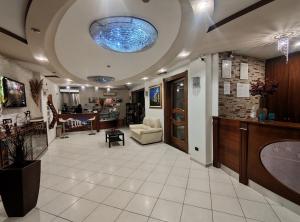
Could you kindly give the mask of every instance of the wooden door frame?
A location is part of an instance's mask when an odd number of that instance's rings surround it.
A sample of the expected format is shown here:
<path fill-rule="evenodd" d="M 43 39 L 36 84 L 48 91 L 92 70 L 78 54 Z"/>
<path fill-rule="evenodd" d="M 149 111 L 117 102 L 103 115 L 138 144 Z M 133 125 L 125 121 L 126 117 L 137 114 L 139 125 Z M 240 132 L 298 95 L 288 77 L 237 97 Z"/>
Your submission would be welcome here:
<path fill-rule="evenodd" d="M 188 140 L 188 111 L 188 86 L 189 88 L 188 81 L 188 72 L 187 70 L 184 72 L 176 75 L 163 79 L 164 99 L 164 135 L 165 143 L 172 145 L 171 142 L 171 131 L 170 126 L 171 120 L 170 115 L 172 106 L 170 98 L 171 98 L 171 94 L 170 87 L 172 82 L 182 78 L 184 78 L 184 82 L 185 86 L 184 88 L 185 104 L 184 110 L 185 108 L 185 118 L 186 122 L 185 129 L 185 146 L 184 150 L 180 150 L 186 153 L 190 152 L 189 151 Z M 179 149 L 179 147 L 175 147 L 177 148 Z"/>

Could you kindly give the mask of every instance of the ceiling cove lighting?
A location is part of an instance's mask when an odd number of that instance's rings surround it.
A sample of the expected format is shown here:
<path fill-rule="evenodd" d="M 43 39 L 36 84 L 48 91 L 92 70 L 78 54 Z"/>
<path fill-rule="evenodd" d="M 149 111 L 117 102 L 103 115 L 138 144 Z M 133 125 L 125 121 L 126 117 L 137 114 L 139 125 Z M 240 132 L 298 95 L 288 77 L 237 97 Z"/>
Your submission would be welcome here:
<path fill-rule="evenodd" d="M 156 41 L 158 37 L 158 32 L 156 28 L 149 22 L 145 20 L 136 17 L 124 16 L 113 16 L 115 17 L 110 17 L 99 19 L 93 22 L 90 27 L 90 34 L 94 41 L 99 45 L 106 49 L 117 52 L 124 53 L 130 53 L 139 52 L 147 49 L 153 46 Z"/>

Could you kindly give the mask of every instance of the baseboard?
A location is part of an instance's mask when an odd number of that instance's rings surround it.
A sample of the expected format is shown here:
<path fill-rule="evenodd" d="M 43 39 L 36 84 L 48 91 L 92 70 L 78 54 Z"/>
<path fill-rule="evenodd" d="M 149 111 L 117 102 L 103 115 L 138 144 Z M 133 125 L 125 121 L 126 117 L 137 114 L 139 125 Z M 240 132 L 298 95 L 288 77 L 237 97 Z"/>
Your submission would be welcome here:
<path fill-rule="evenodd" d="M 196 159 L 192 157 L 190 157 L 190 159 L 200 165 L 205 166 L 203 167 L 208 167 L 212 166 L 212 163 L 206 164 L 201 163 L 201 162 Z"/>

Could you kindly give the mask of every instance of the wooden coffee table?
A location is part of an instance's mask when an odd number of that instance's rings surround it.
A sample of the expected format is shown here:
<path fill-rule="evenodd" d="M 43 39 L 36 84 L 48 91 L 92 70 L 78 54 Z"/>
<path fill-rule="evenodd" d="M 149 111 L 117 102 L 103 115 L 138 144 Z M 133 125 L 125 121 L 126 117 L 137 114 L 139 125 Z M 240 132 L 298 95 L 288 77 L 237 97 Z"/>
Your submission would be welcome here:
<path fill-rule="evenodd" d="M 111 148 L 111 143 L 114 142 L 118 142 L 122 141 L 123 142 L 123 146 L 125 145 L 125 141 L 124 134 L 121 130 L 109 130 L 105 131 L 105 136 L 106 142 L 110 143 L 109 144 L 109 148 Z"/>

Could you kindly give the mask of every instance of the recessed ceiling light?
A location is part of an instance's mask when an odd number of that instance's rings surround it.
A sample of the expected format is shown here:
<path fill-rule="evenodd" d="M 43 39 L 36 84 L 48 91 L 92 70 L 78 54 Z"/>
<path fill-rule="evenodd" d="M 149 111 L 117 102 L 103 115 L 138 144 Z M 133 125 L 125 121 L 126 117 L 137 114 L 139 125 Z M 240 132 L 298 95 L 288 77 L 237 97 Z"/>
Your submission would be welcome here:
<path fill-rule="evenodd" d="M 192 2 L 192 6 L 195 12 L 202 12 L 209 8 L 211 4 L 211 0 L 195 0 Z"/>
<path fill-rule="evenodd" d="M 83 86 L 82 84 L 81 89 L 84 90 L 85 88 L 84 84 Z"/>
<path fill-rule="evenodd" d="M 148 80 L 150 78 L 147 77 L 143 77 L 142 80 Z"/>
<path fill-rule="evenodd" d="M 40 62 L 48 62 L 48 60 L 45 56 L 41 55 L 37 55 L 33 57 Z"/>
<path fill-rule="evenodd" d="M 126 85 L 132 85 L 132 83 L 131 82 L 127 82 Z"/>
<path fill-rule="evenodd" d="M 31 30 L 34 32 L 39 34 L 41 32 L 40 29 L 32 27 Z"/>
<path fill-rule="evenodd" d="M 162 67 L 159 71 L 158 69 L 158 73 L 163 73 L 167 72 L 167 69 L 163 68 Z"/>
<path fill-rule="evenodd" d="M 74 80 L 67 78 L 65 80 L 68 82 L 72 82 Z"/>
<path fill-rule="evenodd" d="M 70 87 L 71 86 L 66 86 L 66 90 L 67 88 L 69 91 Z"/>
<path fill-rule="evenodd" d="M 111 90 L 111 88 L 109 87 L 107 87 L 107 92 L 110 92 Z"/>
<path fill-rule="evenodd" d="M 95 90 L 98 91 L 99 87 L 97 86 L 95 86 Z"/>
<path fill-rule="evenodd" d="M 298 43 L 297 41 L 294 45 L 295 47 L 299 47 L 300 45 L 300 40 Z"/>
<path fill-rule="evenodd" d="M 184 50 L 178 54 L 178 58 L 184 58 L 188 57 L 191 53 L 192 52 Z"/>

